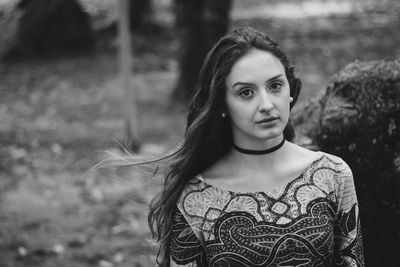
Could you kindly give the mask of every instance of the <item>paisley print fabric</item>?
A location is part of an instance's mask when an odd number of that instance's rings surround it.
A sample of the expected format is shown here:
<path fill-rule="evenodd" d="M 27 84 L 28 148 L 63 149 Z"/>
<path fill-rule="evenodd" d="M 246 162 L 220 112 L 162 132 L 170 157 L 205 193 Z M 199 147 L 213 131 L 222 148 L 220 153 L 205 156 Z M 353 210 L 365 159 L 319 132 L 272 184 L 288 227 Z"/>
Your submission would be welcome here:
<path fill-rule="evenodd" d="M 185 187 L 177 204 L 171 235 L 171 266 L 314 266 L 364 266 L 363 252 L 357 201 L 351 170 L 343 160 L 330 154 L 320 152 L 320 157 L 316 160 L 299 176 L 283 187 L 277 188 L 269 192 L 261 192 L 241 193 L 224 190 L 206 183 L 200 176 L 192 178 Z"/>

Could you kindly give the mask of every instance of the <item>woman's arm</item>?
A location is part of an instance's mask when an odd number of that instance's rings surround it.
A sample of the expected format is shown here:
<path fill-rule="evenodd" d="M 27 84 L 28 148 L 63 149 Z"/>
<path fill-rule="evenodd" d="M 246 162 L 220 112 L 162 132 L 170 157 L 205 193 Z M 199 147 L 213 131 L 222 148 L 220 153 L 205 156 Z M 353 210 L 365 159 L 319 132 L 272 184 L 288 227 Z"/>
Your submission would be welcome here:
<path fill-rule="evenodd" d="M 353 177 L 351 170 L 347 164 L 343 161 L 343 166 L 340 173 L 338 191 L 338 207 L 335 228 L 335 261 L 337 266 L 365 266 L 363 251 L 363 245 L 360 225 L 358 204 Z"/>
<path fill-rule="evenodd" d="M 179 267 L 183 266 L 188 267 L 202 267 L 207 266 L 206 263 L 205 253 L 202 245 L 199 239 L 197 238 L 192 229 L 178 208 L 176 208 L 173 218 L 173 222 L 171 231 L 170 252 L 171 262 L 170 267 Z"/>

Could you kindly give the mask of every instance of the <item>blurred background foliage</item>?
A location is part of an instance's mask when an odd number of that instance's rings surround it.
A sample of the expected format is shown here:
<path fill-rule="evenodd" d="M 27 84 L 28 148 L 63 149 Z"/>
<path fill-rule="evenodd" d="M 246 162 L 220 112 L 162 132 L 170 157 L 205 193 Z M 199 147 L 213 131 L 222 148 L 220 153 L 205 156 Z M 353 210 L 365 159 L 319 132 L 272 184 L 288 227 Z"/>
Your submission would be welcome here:
<path fill-rule="evenodd" d="M 117 47 L 117 1 L 99 0 L 0 0 L 0 144 L 0 266 L 102 266 L 153 266 L 154 246 L 149 235 L 146 218 L 148 202 L 157 190 L 160 182 L 158 178 L 150 179 L 146 175 L 130 169 L 89 171 L 91 167 L 103 157 L 105 150 L 119 154 L 118 142 L 125 144 L 122 100 L 124 95 L 119 79 Z M 286 48 L 304 84 L 299 102 L 292 112 L 295 117 L 301 116 L 297 112 L 313 98 L 324 93 L 331 76 L 354 60 L 392 59 L 400 57 L 400 3 L 396 0 L 239 0 L 210 1 L 157 0 L 150 1 L 130 0 L 133 55 L 132 78 L 138 106 L 142 154 L 158 154 L 174 146 L 182 136 L 187 105 L 185 100 L 195 80 L 199 66 L 207 50 L 228 29 L 240 26 L 250 26 L 266 32 Z M 299 143 L 306 143 L 307 118 L 301 118 L 302 124 L 296 128 Z"/>

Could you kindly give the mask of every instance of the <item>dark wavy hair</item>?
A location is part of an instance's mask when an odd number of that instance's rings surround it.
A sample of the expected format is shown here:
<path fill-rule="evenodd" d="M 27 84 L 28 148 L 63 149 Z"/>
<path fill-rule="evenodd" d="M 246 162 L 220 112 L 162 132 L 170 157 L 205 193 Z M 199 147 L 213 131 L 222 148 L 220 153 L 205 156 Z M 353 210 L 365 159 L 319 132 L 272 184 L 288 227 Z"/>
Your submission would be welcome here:
<path fill-rule="evenodd" d="M 187 119 L 186 130 L 181 144 L 168 154 L 158 159 L 136 162 L 132 160 L 129 166 L 136 165 L 151 164 L 157 168 L 161 166 L 166 167 L 165 178 L 162 190 L 150 203 L 150 211 L 148 217 L 148 222 L 153 236 L 160 244 L 157 256 L 157 263 L 161 266 L 169 266 L 170 262 L 170 234 L 173 215 L 176 204 L 186 182 L 194 176 L 202 172 L 228 152 L 232 145 L 232 130 L 229 120 L 221 119 L 221 114 L 225 109 L 225 81 L 236 61 L 254 49 L 260 49 L 271 53 L 283 64 L 290 87 L 290 96 L 294 98 L 290 105 L 290 110 L 296 102 L 301 88 L 301 80 L 295 77 L 294 68 L 289 62 L 282 48 L 265 34 L 250 28 L 238 28 L 219 40 L 207 55 L 202 66 L 197 84 L 194 90 Z M 290 119 L 284 130 L 284 136 L 286 140 L 291 141 L 296 137 Z"/>

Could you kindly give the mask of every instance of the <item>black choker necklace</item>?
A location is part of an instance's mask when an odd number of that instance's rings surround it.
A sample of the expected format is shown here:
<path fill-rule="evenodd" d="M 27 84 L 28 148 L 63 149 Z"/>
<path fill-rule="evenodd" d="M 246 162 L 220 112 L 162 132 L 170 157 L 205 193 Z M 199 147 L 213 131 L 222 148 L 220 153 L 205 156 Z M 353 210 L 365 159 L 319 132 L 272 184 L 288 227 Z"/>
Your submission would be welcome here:
<path fill-rule="evenodd" d="M 264 150 L 253 150 L 241 148 L 233 144 L 233 148 L 237 151 L 241 153 L 253 155 L 261 155 L 271 153 L 277 150 L 282 147 L 285 141 L 285 139 L 284 138 L 281 142 L 281 143 L 274 147 Z"/>

